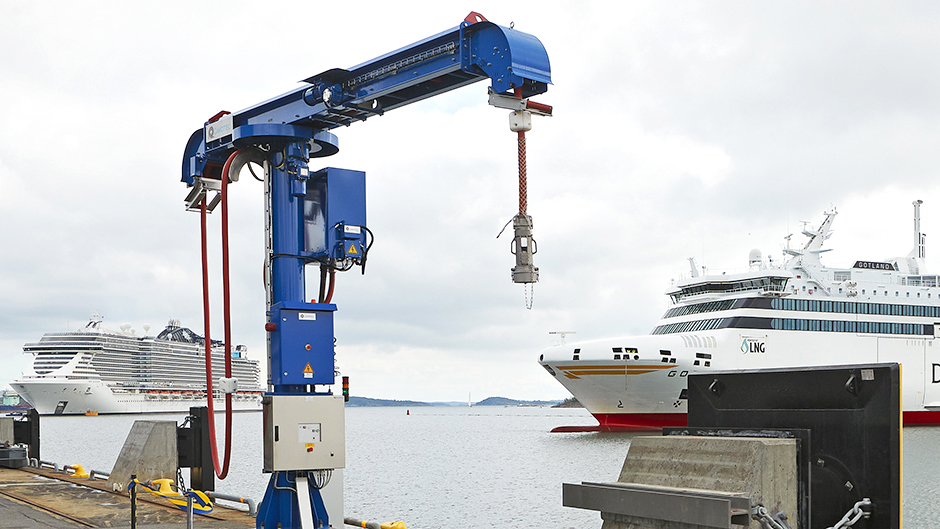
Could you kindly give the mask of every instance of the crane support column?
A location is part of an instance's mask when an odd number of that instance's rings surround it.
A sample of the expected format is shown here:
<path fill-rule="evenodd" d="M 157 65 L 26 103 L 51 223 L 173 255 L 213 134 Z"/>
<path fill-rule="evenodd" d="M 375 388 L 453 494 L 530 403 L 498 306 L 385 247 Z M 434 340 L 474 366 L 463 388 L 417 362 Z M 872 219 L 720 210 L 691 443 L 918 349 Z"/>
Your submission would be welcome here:
<path fill-rule="evenodd" d="M 267 168 L 271 189 L 271 219 L 271 255 L 269 256 L 271 269 L 271 303 L 286 302 L 303 302 L 305 298 L 304 269 L 306 262 L 301 256 L 303 202 L 306 194 L 306 185 L 310 174 L 307 164 L 309 148 L 306 141 L 298 140 L 286 143 L 284 150 L 273 154 Z"/>

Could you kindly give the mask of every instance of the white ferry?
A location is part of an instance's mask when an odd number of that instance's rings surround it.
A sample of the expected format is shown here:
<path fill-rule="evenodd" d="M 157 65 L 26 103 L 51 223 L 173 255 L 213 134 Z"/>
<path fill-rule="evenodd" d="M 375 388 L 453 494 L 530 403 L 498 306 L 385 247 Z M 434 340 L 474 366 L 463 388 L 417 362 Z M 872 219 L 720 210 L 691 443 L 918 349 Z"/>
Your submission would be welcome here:
<path fill-rule="evenodd" d="M 101 328 L 102 318 L 95 314 L 85 327 L 75 331 L 44 334 L 39 342 L 24 344 L 24 353 L 34 355 L 33 363 L 20 378 L 10 384 L 16 392 L 42 415 L 88 415 L 126 413 L 153 413 L 188 412 L 190 406 L 207 406 L 204 338 L 181 326 L 179 320 L 170 320 L 166 328 L 156 336 L 139 336 L 125 323 L 118 332 Z M 247 359 L 247 346 L 237 344 L 232 352 L 232 376 L 238 379 L 238 391 L 233 394 L 233 410 L 260 410 L 261 392 L 258 361 Z M 213 340 L 212 349 L 213 384 L 216 410 L 224 407 L 224 395 L 218 391 L 218 378 L 224 375 L 224 348 L 222 343 Z"/>
<path fill-rule="evenodd" d="M 782 264 L 764 261 L 759 250 L 751 250 L 746 273 L 700 275 L 692 258 L 690 276 L 674 282 L 667 292 L 672 303 L 650 335 L 562 344 L 543 350 L 538 362 L 590 411 L 600 423 L 594 428 L 561 427 L 557 431 L 648 429 L 686 425 L 686 376 L 707 371 L 886 362 L 900 362 L 903 370 L 902 406 L 905 424 L 940 424 L 940 327 L 940 276 L 926 273 L 923 235 L 920 230 L 920 200 L 914 202 L 915 248 L 908 256 L 878 261 L 858 261 L 848 268 L 828 268 L 820 262 L 824 242 L 830 237 L 836 210 L 828 211 L 819 229 L 805 228 L 803 232 L 809 239 L 801 250 L 786 249 Z"/>

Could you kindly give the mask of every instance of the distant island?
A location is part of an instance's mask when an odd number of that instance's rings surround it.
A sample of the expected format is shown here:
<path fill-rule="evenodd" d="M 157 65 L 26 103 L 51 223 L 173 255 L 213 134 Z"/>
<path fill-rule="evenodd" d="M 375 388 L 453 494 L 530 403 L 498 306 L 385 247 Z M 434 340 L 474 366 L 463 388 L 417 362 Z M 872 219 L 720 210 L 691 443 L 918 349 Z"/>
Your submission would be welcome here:
<path fill-rule="evenodd" d="M 346 404 L 347 407 L 415 407 L 438 406 L 467 406 L 467 402 L 457 402 L 453 401 L 443 402 L 426 402 L 406 400 L 377 399 L 364 397 L 350 396 L 349 400 Z M 511 399 L 503 397 L 490 397 L 474 403 L 471 406 L 554 406 L 562 404 L 564 401 L 556 400 L 551 400 L 547 401 L 541 400 L 528 401 Z"/>
<path fill-rule="evenodd" d="M 574 397 L 570 397 L 559 403 L 551 407 L 554 408 L 583 408 L 584 406 Z"/>

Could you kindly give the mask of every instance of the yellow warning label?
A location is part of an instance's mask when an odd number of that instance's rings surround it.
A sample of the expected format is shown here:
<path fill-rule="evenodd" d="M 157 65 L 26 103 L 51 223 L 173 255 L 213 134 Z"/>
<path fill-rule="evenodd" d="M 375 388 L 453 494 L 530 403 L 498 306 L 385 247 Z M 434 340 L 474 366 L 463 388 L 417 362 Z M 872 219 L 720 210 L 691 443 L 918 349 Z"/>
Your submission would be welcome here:
<path fill-rule="evenodd" d="M 305 443 L 305 448 L 311 448 L 315 447 L 315 443 Z"/>
<path fill-rule="evenodd" d="M 355 245 L 351 243 L 349 248 L 347 251 L 348 254 L 358 255 L 358 252 Z"/>
<path fill-rule="evenodd" d="M 307 363 L 306 366 L 303 371 L 305 373 L 313 373 L 312 367 L 311 367 L 310 363 Z"/>

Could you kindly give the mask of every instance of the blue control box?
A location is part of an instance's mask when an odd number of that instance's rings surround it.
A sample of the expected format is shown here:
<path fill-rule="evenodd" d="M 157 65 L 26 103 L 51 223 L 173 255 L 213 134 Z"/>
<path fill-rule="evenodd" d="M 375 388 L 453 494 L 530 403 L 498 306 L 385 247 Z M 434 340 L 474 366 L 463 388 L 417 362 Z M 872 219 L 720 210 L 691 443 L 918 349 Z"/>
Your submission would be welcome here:
<path fill-rule="evenodd" d="M 358 263 L 362 260 L 366 238 L 366 203 L 365 172 L 334 168 L 324 168 L 312 174 L 308 183 L 304 203 L 304 253 L 313 258 L 325 258 L 341 260 L 349 257 Z"/>
<path fill-rule="evenodd" d="M 271 307 L 269 323 L 274 323 L 274 329 L 269 331 L 270 343 L 269 353 L 270 383 L 276 386 L 288 385 L 331 384 L 335 383 L 334 366 L 333 312 L 337 309 L 335 304 L 294 302 L 280 302 Z"/>

